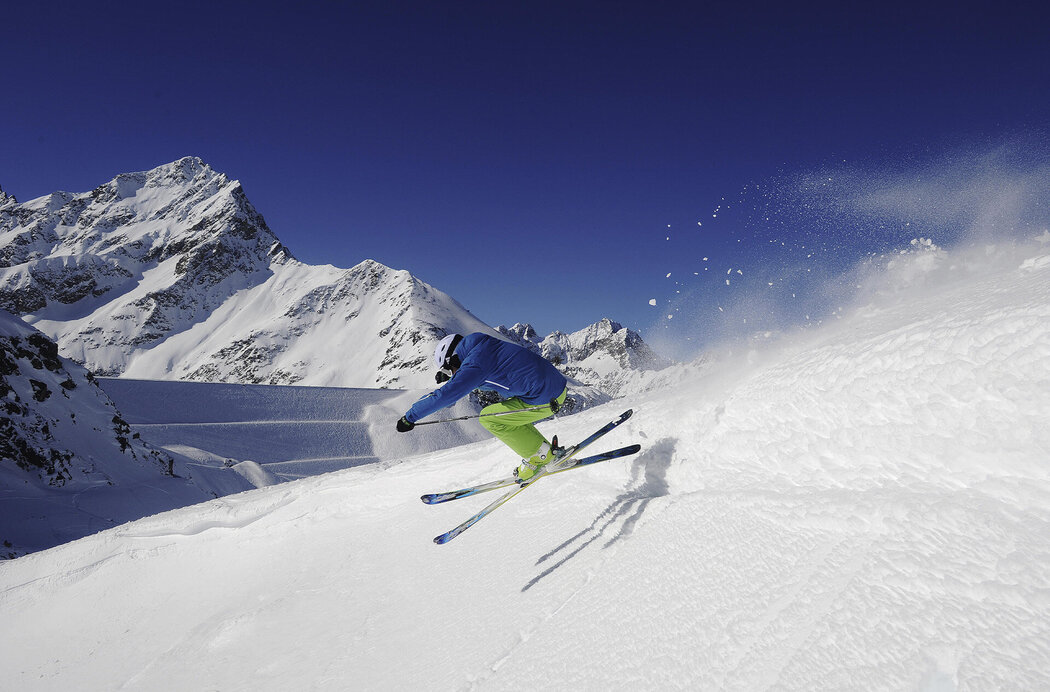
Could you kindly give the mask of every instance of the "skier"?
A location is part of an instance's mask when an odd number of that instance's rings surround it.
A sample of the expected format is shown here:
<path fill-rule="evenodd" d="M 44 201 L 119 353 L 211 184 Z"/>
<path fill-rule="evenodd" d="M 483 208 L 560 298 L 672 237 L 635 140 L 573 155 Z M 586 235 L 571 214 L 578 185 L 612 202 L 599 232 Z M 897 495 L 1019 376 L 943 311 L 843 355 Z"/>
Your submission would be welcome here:
<path fill-rule="evenodd" d="M 398 432 L 409 432 L 420 419 L 452 404 L 475 389 L 497 391 L 506 399 L 482 409 L 481 424 L 522 458 L 514 473 L 519 481 L 529 480 L 541 468 L 555 457 L 560 449 L 555 436 L 553 445 L 535 428 L 534 423 L 551 415 L 564 403 L 567 393 L 567 380 L 550 362 L 527 349 L 482 333 L 473 333 L 466 336 L 451 334 L 442 339 L 435 349 L 434 360 L 439 370 L 435 378 L 442 386 L 418 400 L 397 423 Z M 483 415 L 497 413 L 504 415 Z"/>

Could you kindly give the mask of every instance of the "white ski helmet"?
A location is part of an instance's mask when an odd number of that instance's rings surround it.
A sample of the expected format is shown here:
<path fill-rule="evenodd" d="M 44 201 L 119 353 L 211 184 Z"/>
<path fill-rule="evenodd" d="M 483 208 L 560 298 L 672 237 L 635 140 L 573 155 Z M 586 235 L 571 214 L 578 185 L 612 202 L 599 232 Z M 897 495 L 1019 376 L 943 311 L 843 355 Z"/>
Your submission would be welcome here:
<path fill-rule="evenodd" d="M 462 340 L 462 336 L 457 334 L 449 334 L 440 341 L 435 349 L 434 356 L 435 365 L 438 369 L 445 367 L 446 361 L 453 353 L 460 340 Z"/>

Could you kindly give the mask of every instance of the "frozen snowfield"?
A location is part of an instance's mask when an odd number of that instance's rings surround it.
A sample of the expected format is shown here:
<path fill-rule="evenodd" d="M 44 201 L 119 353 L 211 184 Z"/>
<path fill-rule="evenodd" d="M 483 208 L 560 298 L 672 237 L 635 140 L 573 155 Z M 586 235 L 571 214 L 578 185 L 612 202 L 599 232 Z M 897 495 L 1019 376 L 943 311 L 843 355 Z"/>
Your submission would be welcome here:
<path fill-rule="evenodd" d="M 861 308 L 836 321 L 752 350 L 738 348 L 709 374 L 543 425 L 571 442 L 630 407 L 636 415 L 600 443 L 604 449 L 640 441 L 640 455 L 542 480 L 445 547 L 430 541 L 487 503 L 491 495 L 426 507 L 417 496 L 502 476 L 512 464 L 497 442 L 487 441 L 394 461 L 386 459 L 159 515 L 0 565 L 0 663 L 5 685 L 17 690 L 681 689 L 1050 690 L 1050 243 L 904 257 Z"/>

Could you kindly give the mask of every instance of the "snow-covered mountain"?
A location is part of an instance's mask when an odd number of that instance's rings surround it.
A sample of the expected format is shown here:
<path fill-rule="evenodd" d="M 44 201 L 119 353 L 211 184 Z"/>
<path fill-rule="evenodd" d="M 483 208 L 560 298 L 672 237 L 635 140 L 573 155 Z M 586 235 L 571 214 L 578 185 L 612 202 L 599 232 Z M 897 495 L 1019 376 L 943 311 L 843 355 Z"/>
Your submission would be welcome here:
<path fill-rule="evenodd" d="M 453 298 L 407 273 L 367 260 L 350 269 L 297 262 L 245 196 L 242 186 L 193 157 L 147 171 L 122 175 L 86 194 L 60 192 L 20 204 L 9 195 L 0 196 L 0 306 L 16 313 L 57 341 L 62 352 L 102 376 L 223 382 L 412 388 L 432 386 L 433 375 L 429 360 L 434 342 L 449 332 L 494 332 Z M 581 386 L 580 398 L 593 402 L 609 397 L 584 385 L 619 391 L 613 367 L 652 369 L 658 362 L 636 334 L 606 321 L 570 336 L 555 334 L 534 347 L 558 361 Z"/>
<path fill-rule="evenodd" d="M 507 339 L 531 349 L 557 365 L 569 377 L 579 382 L 588 384 L 613 397 L 641 389 L 636 381 L 637 375 L 661 370 L 670 366 L 671 361 L 653 352 L 636 332 L 606 318 L 586 328 L 569 334 L 557 331 L 541 339 L 530 324 L 516 324 L 512 327 L 499 326 L 496 330 Z"/>
<path fill-rule="evenodd" d="M 136 518 L 250 488 L 250 484 L 229 477 L 219 488 L 201 473 L 189 474 L 172 456 L 140 439 L 91 374 L 81 366 L 59 355 L 56 344 L 9 312 L 0 310 L 0 400 L 4 415 L 0 425 L 0 557 L 11 557 L 54 545 Z"/>
<path fill-rule="evenodd" d="M 451 297 L 405 273 L 368 260 L 350 269 L 307 265 L 293 259 L 246 197 L 241 186 L 195 158 L 185 158 L 149 171 L 122 175 L 86 194 L 55 193 L 20 205 L 10 195 L 0 200 L 0 304 L 53 337 L 62 351 L 98 374 L 145 378 L 351 386 L 418 387 L 433 384 L 427 361 L 433 342 L 449 331 L 491 331 Z"/>
<path fill-rule="evenodd" d="M 492 440 L 407 458 L 401 456 L 158 515 L 0 565 L 0 619 L 18 626 L 0 627 L 0 664 L 6 686 L 17 690 L 104 689 L 753 690 L 1050 690 L 1050 464 L 1050 239 L 1046 244 L 900 255 L 884 262 L 868 302 L 821 326 L 735 351 L 703 372 L 589 411 L 540 424 L 566 441 L 578 440 L 629 407 L 635 416 L 602 440 L 602 449 L 638 441 L 639 455 L 541 480 L 445 547 L 430 541 L 486 505 L 491 494 L 428 507 L 418 496 L 501 477 L 508 470 L 506 449 Z M 238 433 L 247 453 L 266 452 L 273 437 L 257 440 L 247 425 Z M 293 418 L 303 396 L 328 397 L 320 387 L 303 389 L 284 403 Z"/>

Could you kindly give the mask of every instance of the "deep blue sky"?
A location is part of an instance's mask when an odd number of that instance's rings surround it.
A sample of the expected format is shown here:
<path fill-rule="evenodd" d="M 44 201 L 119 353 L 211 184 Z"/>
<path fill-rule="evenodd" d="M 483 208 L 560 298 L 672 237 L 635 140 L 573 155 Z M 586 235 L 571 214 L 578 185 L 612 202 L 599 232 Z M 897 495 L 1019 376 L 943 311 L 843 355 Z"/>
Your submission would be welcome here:
<path fill-rule="evenodd" d="M 269 224 L 302 261 L 349 267 L 368 257 L 412 273 L 454 296 L 488 324 L 531 321 L 541 333 L 575 330 L 606 316 L 650 334 L 664 327 L 676 280 L 717 261 L 717 273 L 752 263 L 781 232 L 801 253 L 800 226 L 761 229 L 719 205 L 791 207 L 770 198 L 786 180 L 839 166 L 892 170 L 950 150 L 1018 135 L 1041 138 L 1050 122 L 1050 57 L 1047 10 L 1014 10 L 1005 2 L 964 10 L 957 4 L 794 5 L 611 2 L 139 3 L 21 3 L 3 8 L 0 187 L 23 201 L 58 190 L 84 192 L 126 171 L 143 170 L 192 154 L 239 181 Z M 697 304 L 708 303 L 725 278 L 684 291 Z M 691 322 L 692 336 L 716 330 L 710 310 Z M 863 240 L 834 247 L 845 256 L 867 249 Z"/>

